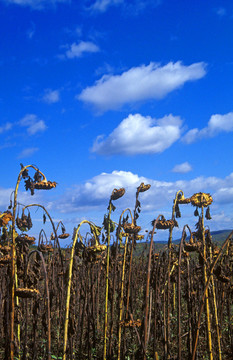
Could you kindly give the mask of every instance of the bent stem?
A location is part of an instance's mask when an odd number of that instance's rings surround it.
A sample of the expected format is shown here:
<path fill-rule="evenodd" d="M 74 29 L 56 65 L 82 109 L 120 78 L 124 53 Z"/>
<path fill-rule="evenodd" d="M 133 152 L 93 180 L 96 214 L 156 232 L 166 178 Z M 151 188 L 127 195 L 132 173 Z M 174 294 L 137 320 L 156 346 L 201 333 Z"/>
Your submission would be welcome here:
<path fill-rule="evenodd" d="M 15 242 L 16 237 L 15 224 L 16 212 L 17 202 L 17 198 L 20 181 L 21 181 L 23 172 L 28 168 L 32 168 L 37 171 L 43 176 L 44 180 L 46 180 L 45 176 L 38 168 L 33 165 L 28 165 L 26 166 L 21 168 L 21 171 L 20 171 L 18 176 L 14 193 L 13 211 L 12 220 L 12 248 L 11 271 L 11 299 L 10 322 L 10 360 L 14 360 L 14 328 L 15 306 L 15 288 L 16 284 L 15 281 L 17 278 L 17 268 L 15 259 L 16 255 Z M 17 330 L 18 335 L 19 349 L 20 347 L 20 325 L 18 325 L 18 332 Z M 18 305 L 18 297 L 16 297 L 16 302 Z"/>
<path fill-rule="evenodd" d="M 53 230 L 53 231 L 55 235 L 56 245 L 58 246 L 59 252 L 62 268 L 62 270 L 64 270 L 63 261 L 63 257 L 61 251 L 60 245 L 57 234 L 57 230 L 56 229 L 53 221 L 48 211 L 47 211 L 45 207 L 39 204 L 31 204 L 27 205 L 22 209 L 23 215 L 25 210 L 26 209 L 30 207 L 37 207 L 42 208 L 48 217 L 51 223 Z"/>
<path fill-rule="evenodd" d="M 106 360 L 107 341 L 107 337 L 108 317 L 108 297 L 109 277 L 109 267 L 110 247 L 110 227 L 111 225 L 110 220 L 111 218 L 112 204 L 110 199 L 109 205 L 108 222 L 107 241 L 107 255 L 106 274 L 106 281 L 105 300 L 105 313 L 104 332 L 104 346 L 103 359 Z"/>
<path fill-rule="evenodd" d="M 119 309 L 119 320 L 118 339 L 118 358 L 116 359 L 120 360 L 121 348 L 121 330 L 122 326 L 121 324 L 123 312 L 123 307 L 124 289 L 125 271 L 126 257 L 128 240 L 128 236 L 126 236 L 125 242 L 124 253 L 122 269 L 121 286 L 121 291 Z"/>
<path fill-rule="evenodd" d="M 67 340 L 68 338 L 68 332 L 69 316 L 70 296 L 71 291 L 72 273 L 74 255 L 75 247 L 78 237 L 80 228 L 84 223 L 89 224 L 90 227 L 94 230 L 95 228 L 92 223 L 87 220 L 83 220 L 78 226 L 75 233 L 74 239 L 72 245 L 70 260 L 69 265 L 68 285 L 67 292 L 66 305 L 65 316 L 64 331 L 64 335 L 63 354 L 63 360 L 66 360 Z"/>

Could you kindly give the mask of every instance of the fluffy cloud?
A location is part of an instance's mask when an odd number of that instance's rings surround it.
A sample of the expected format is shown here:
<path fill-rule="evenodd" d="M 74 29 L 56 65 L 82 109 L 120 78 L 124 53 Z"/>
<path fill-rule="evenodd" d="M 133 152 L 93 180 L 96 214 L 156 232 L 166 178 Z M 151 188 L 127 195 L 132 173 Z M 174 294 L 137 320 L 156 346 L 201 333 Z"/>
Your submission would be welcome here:
<path fill-rule="evenodd" d="M 23 181 L 20 186 L 20 189 L 17 196 L 18 200 L 21 204 L 30 204 L 33 202 L 37 203 L 41 203 L 42 199 L 42 195 L 40 191 L 35 191 L 35 194 L 32 199 L 32 197 L 30 193 L 30 191 L 22 191 L 23 189 Z M 12 192 L 16 189 L 12 188 L 4 188 L 0 187 L 0 211 L 2 212 L 6 210 L 10 204 L 10 199 L 12 199 Z"/>
<path fill-rule="evenodd" d="M 114 188 L 119 188 L 124 187 L 128 189 L 134 188 L 134 192 L 135 194 L 135 189 L 140 183 L 142 181 L 146 182 L 146 178 L 139 176 L 130 172 L 120 171 L 114 171 L 111 173 L 102 173 L 85 182 L 84 184 L 78 185 L 71 189 L 67 191 L 63 198 L 53 206 L 63 213 L 81 210 L 95 209 L 99 207 L 103 208 L 107 203 Z M 130 190 L 124 197 L 118 200 L 118 203 L 122 203 L 122 199 L 129 196 L 129 194 L 133 195 Z"/>
<path fill-rule="evenodd" d="M 13 124 L 8 122 L 4 124 L 5 125 L 0 126 L 0 134 L 5 132 L 11 129 L 13 125 Z"/>
<path fill-rule="evenodd" d="M 60 94 L 59 90 L 55 90 L 47 89 L 46 88 L 45 93 L 42 99 L 43 101 L 49 104 L 55 103 L 60 101 Z"/>
<path fill-rule="evenodd" d="M 21 152 L 18 156 L 18 158 L 27 158 L 33 155 L 35 155 L 33 154 L 39 150 L 39 148 L 33 147 L 31 148 L 27 148 L 21 151 Z"/>
<path fill-rule="evenodd" d="M 53 6 L 57 4 L 58 3 L 68 3 L 71 1 L 69 0 L 0 0 L 8 4 L 14 4 L 22 6 L 28 6 L 32 8 L 32 9 L 36 9 L 39 10 L 49 6 Z"/>
<path fill-rule="evenodd" d="M 98 46 L 91 42 L 88 42 L 82 41 L 78 44 L 74 43 L 70 46 L 70 49 L 66 51 L 66 54 L 67 58 L 76 58 L 80 57 L 85 53 L 94 53 L 100 51 Z"/>
<path fill-rule="evenodd" d="M 196 128 L 190 130 L 185 134 L 183 138 L 183 142 L 189 144 L 203 138 L 213 137 L 217 135 L 221 132 L 232 132 L 233 130 L 233 112 L 230 112 L 224 115 L 218 114 L 212 115 L 206 127 L 200 130 Z"/>
<path fill-rule="evenodd" d="M 9 189 L 1 188 L 0 189 L 0 211 L 5 211 L 9 205 L 10 203 L 10 197 L 11 193 L 15 190 L 12 188 L 7 188 Z"/>
<path fill-rule="evenodd" d="M 39 119 L 38 118 L 35 114 L 27 114 L 26 116 L 19 121 L 19 125 L 27 128 L 27 133 L 30 135 L 35 135 L 36 133 L 45 131 L 47 127 L 44 121 Z"/>
<path fill-rule="evenodd" d="M 172 170 L 173 172 L 180 173 L 186 173 L 191 171 L 192 169 L 191 165 L 187 162 L 183 162 L 185 163 L 178 164 L 175 166 L 174 167 Z"/>
<path fill-rule="evenodd" d="M 125 104 L 138 102 L 153 99 L 159 99 L 163 98 L 172 91 L 184 85 L 184 83 L 202 78 L 206 74 L 205 65 L 203 62 L 193 64 L 189 66 L 185 66 L 180 62 L 173 63 L 171 62 L 164 66 L 151 62 L 150 64 L 132 68 L 129 70 L 124 72 L 120 75 L 105 75 L 92 86 L 86 88 L 76 97 L 80 100 L 93 105 L 99 110 L 104 111 L 121 108 Z"/>
<path fill-rule="evenodd" d="M 211 193 L 214 201 L 211 207 L 211 215 L 213 219 L 208 222 L 212 230 L 216 230 L 226 228 L 232 228 L 232 223 L 233 219 L 232 215 L 233 193 L 233 173 L 225 178 L 211 177 L 198 177 L 187 181 L 179 180 L 174 182 L 168 181 L 159 181 L 155 179 L 149 179 L 130 172 L 120 171 L 114 171 L 111 173 L 102 173 L 96 176 L 82 184 L 75 186 L 64 194 L 58 201 L 49 203 L 51 211 L 57 211 L 64 214 L 65 213 L 82 214 L 83 218 L 88 218 L 91 212 L 95 215 L 97 223 L 102 222 L 102 214 L 106 209 L 111 193 L 114 188 L 124 187 L 126 191 L 125 195 L 116 202 L 117 210 L 114 214 L 115 218 L 124 209 L 129 207 L 132 209 L 134 206 L 136 189 L 142 182 L 151 184 L 151 188 L 147 192 L 140 194 L 140 199 L 142 206 L 143 215 L 140 219 L 144 224 L 145 228 L 149 226 L 151 220 L 162 212 L 168 219 L 171 215 L 171 209 L 176 192 L 182 188 L 186 197 L 190 197 L 193 193 L 202 192 Z M 187 206 L 181 205 L 182 218 L 178 220 L 180 225 L 179 232 L 187 222 L 194 230 L 197 219 L 193 215 L 194 208 L 188 204 Z M 177 232 L 176 237 L 181 236 Z"/>
<path fill-rule="evenodd" d="M 130 115 L 120 123 L 118 127 L 114 129 L 112 133 L 105 139 L 98 137 L 93 146 L 91 151 L 103 155 L 121 154 L 130 155 L 152 153 L 158 153 L 163 151 L 172 145 L 176 141 L 179 139 L 181 132 L 181 128 L 182 122 L 180 118 L 169 115 L 157 120 L 150 117 L 144 117 L 138 113 L 134 115 Z"/>

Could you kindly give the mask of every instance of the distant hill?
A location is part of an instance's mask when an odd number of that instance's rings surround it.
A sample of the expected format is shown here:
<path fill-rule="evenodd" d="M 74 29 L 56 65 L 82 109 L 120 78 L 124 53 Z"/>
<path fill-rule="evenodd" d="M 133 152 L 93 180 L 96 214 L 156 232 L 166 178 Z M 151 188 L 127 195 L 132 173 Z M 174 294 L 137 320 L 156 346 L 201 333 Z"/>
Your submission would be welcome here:
<path fill-rule="evenodd" d="M 213 242 L 217 244 L 219 246 L 223 245 L 222 244 L 226 239 L 232 230 L 221 230 L 217 231 L 212 231 L 211 233 Z M 145 254 L 148 253 L 149 249 L 149 242 L 139 242 L 136 244 L 135 255 L 140 255 L 144 250 Z M 154 246 L 155 252 L 158 252 L 164 249 L 167 245 L 167 241 L 154 241 Z M 181 239 L 175 239 L 177 240 L 173 240 L 173 244 L 179 245 Z"/>
<path fill-rule="evenodd" d="M 211 232 L 212 237 L 214 242 L 216 242 L 219 246 L 219 244 L 221 245 L 226 239 L 231 232 L 233 230 L 218 230 L 220 231 L 215 231 Z"/>

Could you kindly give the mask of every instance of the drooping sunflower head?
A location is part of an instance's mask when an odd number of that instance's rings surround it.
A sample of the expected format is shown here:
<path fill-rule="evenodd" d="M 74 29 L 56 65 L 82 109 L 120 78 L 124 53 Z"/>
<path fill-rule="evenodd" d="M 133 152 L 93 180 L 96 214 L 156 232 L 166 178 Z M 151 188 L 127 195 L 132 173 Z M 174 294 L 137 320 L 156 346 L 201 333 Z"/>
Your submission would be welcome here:
<path fill-rule="evenodd" d="M 37 189 L 41 189 L 48 190 L 56 187 L 57 184 L 58 183 L 49 181 L 43 180 L 39 182 L 35 182 L 34 184 L 34 188 Z"/>
<path fill-rule="evenodd" d="M 137 189 L 138 194 L 140 192 L 144 192 L 150 189 L 151 185 L 150 184 L 146 184 L 146 185 L 142 182 L 138 188 Z"/>
<path fill-rule="evenodd" d="M 213 200 L 210 194 L 206 193 L 198 192 L 200 193 L 195 193 L 190 199 L 192 205 L 198 207 L 208 207 L 213 201 Z"/>
<path fill-rule="evenodd" d="M 111 196 L 111 200 L 116 200 L 120 198 L 125 194 L 125 189 L 123 188 L 119 188 L 121 189 L 114 189 L 112 192 Z"/>

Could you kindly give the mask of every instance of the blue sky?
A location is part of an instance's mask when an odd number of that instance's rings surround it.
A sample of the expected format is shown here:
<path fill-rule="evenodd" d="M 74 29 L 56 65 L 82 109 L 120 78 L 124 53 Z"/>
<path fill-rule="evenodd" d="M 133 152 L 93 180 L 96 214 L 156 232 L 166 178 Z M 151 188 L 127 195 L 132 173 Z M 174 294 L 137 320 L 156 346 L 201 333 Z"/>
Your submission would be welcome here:
<path fill-rule="evenodd" d="M 141 195 L 142 212 L 138 222 L 145 228 L 149 228 L 151 220 L 161 213 L 170 218 L 172 201 L 177 190 L 183 189 L 187 197 L 198 191 L 209 192 L 213 196 L 212 219 L 209 224 L 212 230 L 232 228 L 233 178 L 232 159 L 233 102 L 233 4 L 230 0 L 226 1 L 136 0 L 127 1 L 121 0 L 0 0 L 0 112 L 0 154 L 2 174 L 0 185 L 0 211 L 6 210 L 21 164 L 36 164 L 49 180 L 58 182 L 57 188 L 49 192 L 38 191 L 33 199 L 24 192 L 23 183 L 20 187 L 19 201 L 23 203 L 39 202 L 48 208 L 55 221 L 62 219 L 70 232 L 83 219 L 92 220 L 100 225 L 112 190 L 116 187 L 126 187 L 126 195 L 116 203 L 118 211 L 114 216 L 117 222 L 120 211 L 127 207 L 134 208 L 136 187 L 142 182 L 151 183 L 151 189 Z M 179 227 L 188 222 L 193 228 L 196 221 L 191 207 L 184 207 Z M 33 216 L 36 224 L 33 229 L 35 234 L 40 228 L 41 215 L 37 211 Z M 166 238 L 167 234 L 163 233 L 160 238 Z"/>

